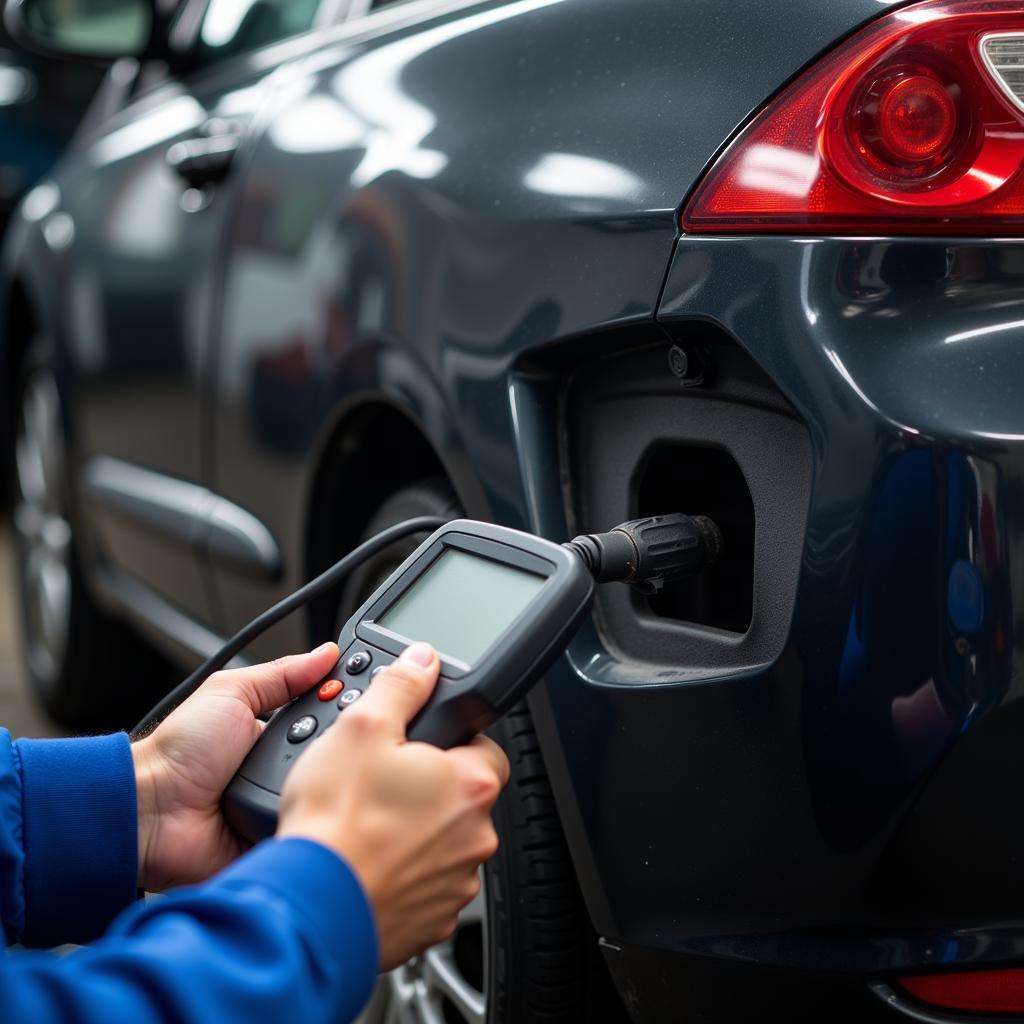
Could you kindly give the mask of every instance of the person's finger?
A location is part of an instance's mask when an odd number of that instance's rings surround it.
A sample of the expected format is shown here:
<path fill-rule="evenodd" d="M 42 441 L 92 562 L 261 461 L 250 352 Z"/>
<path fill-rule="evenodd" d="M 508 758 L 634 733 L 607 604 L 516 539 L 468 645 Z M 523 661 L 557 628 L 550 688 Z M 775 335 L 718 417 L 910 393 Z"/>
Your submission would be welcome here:
<path fill-rule="evenodd" d="M 244 668 L 219 672 L 208 681 L 211 686 L 240 698 L 247 704 L 256 716 L 275 709 L 307 690 L 325 676 L 339 659 L 339 648 L 331 641 L 322 645 L 311 652 L 283 657 L 271 662 Z"/>
<path fill-rule="evenodd" d="M 489 737 L 480 734 L 471 742 L 470 746 L 475 747 L 487 752 L 493 763 L 503 787 L 510 781 L 511 767 L 507 754 L 501 746 Z"/>
<path fill-rule="evenodd" d="M 363 697 L 353 709 L 358 708 L 360 716 L 378 717 L 386 721 L 395 735 L 404 739 L 408 723 L 425 704 L 435 687 L 439 674 L 440 664 L 434 649 L 427 643 L 414 643 L 405 649 L 397 661 L 386 667 L 376 675 Z"/>
<path fill-rule="evenodd" d="M 486 736 L 477 735 L 469 744 L 451 749 L 447 752 L 449 757 L 458 759 L 478 773 L 495 775 L 503 789 L 510 776 L 510 765 L 506 754 L 498 744 Z"/>

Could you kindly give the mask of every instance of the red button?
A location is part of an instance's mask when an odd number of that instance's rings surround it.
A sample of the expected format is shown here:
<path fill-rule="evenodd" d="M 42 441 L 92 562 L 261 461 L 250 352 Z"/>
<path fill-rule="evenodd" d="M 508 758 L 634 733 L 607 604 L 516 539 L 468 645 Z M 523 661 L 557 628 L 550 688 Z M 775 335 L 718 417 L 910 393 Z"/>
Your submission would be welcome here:
<path fill-rule="evenodd" d="M 338 679 L 328 679 L 318 688 L 318 697 L 320 701 L 329 701 L 336 697 L 343 689 L 343 685 Z"/>

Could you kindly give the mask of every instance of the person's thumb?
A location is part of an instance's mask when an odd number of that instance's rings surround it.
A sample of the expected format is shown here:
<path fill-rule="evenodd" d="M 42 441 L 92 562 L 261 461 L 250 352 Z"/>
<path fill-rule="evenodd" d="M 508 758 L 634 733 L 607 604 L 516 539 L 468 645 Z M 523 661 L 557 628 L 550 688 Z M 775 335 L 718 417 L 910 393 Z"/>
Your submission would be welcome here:
<path fill-rule="evenodd" d="M 307 690 L 326 675 L 338 660 L 339 652 L 336 643 L 330 642 L 322 645 L 311 652 L 281 657 L 275 661 L 217 673 L 204 684 L 205 689 L 223 692 L 239 698 L 249 706 L 254 715 L 259 715 L 276 709 Z"/>
<path fill-rule="evenodd" d="M 404 739 L 407 725 L 425 704 L 433 691 L 438 679 L 440 666 L 438 658 L 433 648 L 427 643 L 418 642 L 411 645 L 401 654 L 397 661 L 382 669 L 374 678 L 360 704 L 362 713 L 376 713 L 391 723 L 396 734 Z"/>

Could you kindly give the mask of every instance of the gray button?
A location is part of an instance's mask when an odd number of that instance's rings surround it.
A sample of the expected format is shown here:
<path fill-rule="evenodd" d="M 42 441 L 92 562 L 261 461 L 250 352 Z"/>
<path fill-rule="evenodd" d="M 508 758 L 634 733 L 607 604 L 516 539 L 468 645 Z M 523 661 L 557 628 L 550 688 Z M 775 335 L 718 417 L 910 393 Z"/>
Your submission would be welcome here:
<path fill-rule="evenodd" d="M 316 731 L 318 723 L 316 718 L 311 715 L 305 715 L 293 722 L 289 728 L 287 734 L 288 741 L 292 743 L 299 743 L 307 739 Z"/>
<path fill-rule="evenodd" d="M 348 659 L 346 665 L 346 671 L 350 674 L 354 675 L 362 672 L 372 663 L 372 655 L 366 650 L 353 653 Z"/>
<path fill-rule="evenodd" d="M 357 700 L 362 694 L 361 690 L 354 688 L 349 688 L 343 692 L 338 701 L 338 707 L 343 708 Z"/>

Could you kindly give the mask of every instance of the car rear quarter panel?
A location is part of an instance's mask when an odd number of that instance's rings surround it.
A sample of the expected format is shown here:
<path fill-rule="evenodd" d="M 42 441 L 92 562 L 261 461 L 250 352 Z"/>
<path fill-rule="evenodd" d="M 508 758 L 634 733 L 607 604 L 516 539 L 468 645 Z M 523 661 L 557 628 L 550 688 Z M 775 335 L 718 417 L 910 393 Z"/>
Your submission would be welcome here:
<path fill-rule="evenodd" d="M 816 7 L 811 18 L 803 5 L 600 0 L 516 0 L 510 3 L 397 5 L 347 27 L 313 56 L 266 112 L 248 168 L 228 245 L 212 415 L 215 419 L 214 489 L 246 508 L 259 509 L 284 546 L 288 570 L 280 588 L 254 589 L 221 573 L 217 583 L 236 622 L 298 581 L 305 569 L 304 533 L 321 453 L 331 444 L 339 409 L 372 398 L 394 403 L 422 425 L 470 507 L 514 524 L 529 519 L 519 459 L 543 460 L 557 474 L 550 452 L 518 453 L 509 385 L 511 367 L 527 352 L 615 325 L 651 325 L 677 231 L 676 208 L 703 168 L 746 116 L 820 51 L 880 10 L 874 1 L 852 0 Z"/>

